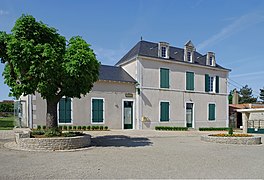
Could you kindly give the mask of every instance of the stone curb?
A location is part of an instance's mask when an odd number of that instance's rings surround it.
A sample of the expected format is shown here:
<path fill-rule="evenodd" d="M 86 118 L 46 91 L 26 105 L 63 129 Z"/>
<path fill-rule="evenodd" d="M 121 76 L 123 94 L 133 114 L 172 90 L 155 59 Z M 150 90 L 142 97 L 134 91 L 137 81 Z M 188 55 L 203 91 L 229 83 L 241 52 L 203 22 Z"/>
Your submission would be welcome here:
<path fill-rule="evenodd" d="M 246 145 L 260 145 L 261 143 L 261 138 L 260 136 L 246 137 L 222 137 L 210 136 L 211 134 L 209 135 L 205 135 L 201 136 L 201 140 L 207 142 L 221 143 L 225 144 L 229 144 Z"/>

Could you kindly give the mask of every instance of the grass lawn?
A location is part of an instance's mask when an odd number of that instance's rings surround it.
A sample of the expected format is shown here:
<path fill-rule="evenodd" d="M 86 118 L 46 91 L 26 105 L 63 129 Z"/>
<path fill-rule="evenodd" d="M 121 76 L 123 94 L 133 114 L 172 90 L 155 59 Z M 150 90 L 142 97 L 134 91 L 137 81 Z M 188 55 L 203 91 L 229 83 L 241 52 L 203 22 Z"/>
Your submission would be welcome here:
<path fill-rule="evenodd" d="M 4 118 L 0 117 L 0 130 L 12 130 L 14 126 L 14 116 L 10 116 L 8 117 L 2 117 Z"/>

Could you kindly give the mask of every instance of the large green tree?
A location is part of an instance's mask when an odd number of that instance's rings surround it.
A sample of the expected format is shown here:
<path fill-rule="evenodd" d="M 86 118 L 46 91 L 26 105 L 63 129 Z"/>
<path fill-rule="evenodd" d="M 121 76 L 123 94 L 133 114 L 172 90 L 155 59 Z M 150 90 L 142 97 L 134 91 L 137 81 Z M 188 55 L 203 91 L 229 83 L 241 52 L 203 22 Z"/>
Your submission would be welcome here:
<path fill-rule="evenodd" d="M 57 30 L 41 22 L 36 21 L 34 17 L 30 15 L 22 15 L 16 22 L 10 34 L 4 32 L 0 32 L 0 55 L 1 61 L 5 63 L 5 68 L 3 74 L 6 83 L 11 89 L 11 95 L 17 97 L 24 95 L 33 94 L 37 92 L 41 94 L 42 98 L 46 99 L 47 107 L 46 122 L 47 128 L 58 128 L 57 117 L 57 104 L 63 96 L 75 98 L 79 98 L 89 92 L 93 86 L 93 83 L 98 80 L 99 70 L 100 64 L 89 44 L 79 36 L 73 37 L 67 42 L 65 38 L 58 33 Z"/>
<path fill-rule="evenodd" d="M 257 101 L 257 97 L 256 99 L 252 94 L 253 89 L 252 91 L 252 89 L 247 86 L 249 85 L 246 85 L 240 89 L 239 93 L 240 97 L 239 100 L 239 104 L 248 103 L 254 103 Z"/>
<path fill-rule="evenodd" d="M 261 90 L 260 88 L 260 98 L 262 101 L 263 104 L 264 102 L 264 86 Z"/>

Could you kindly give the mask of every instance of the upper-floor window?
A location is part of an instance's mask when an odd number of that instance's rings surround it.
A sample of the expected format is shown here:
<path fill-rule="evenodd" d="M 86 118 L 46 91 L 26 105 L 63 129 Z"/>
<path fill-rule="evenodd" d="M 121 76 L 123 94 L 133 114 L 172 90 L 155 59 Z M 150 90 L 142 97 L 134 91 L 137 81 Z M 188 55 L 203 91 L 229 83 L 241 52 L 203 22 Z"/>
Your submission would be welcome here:
<path fill-rule="evenodd" d="M 189 50 L 187 53 L 187 61 L 190 62 L 191 62 L 191 52 Z"/>
<path fill-rule="evenodd" d="M 219 93 L 219 76 L 209 76 L 207 73 L 205 76 L 205 91 L 208 92 Z"/>
<path fill-rule="evenodd" d="M 192 72 L 186 72 L 186 90 L 194 90 L 194 73 Z"/>
<path fill-rule="evenodd" d="M 169 69 L 164 68 L 160 68 L 160 88 L 169 88 Z"/>
<path fill-rule="evenodd" d="M 162 46 L 161 49 L 161 57 L 166 58 L 167 56 L 167 48 L 164 46 Z"/>
<path fill-rule="evenodd" d="M 213 66 L 213 59 L 212 55 L 209 59 L 209 65 L 212 66 Z"/>

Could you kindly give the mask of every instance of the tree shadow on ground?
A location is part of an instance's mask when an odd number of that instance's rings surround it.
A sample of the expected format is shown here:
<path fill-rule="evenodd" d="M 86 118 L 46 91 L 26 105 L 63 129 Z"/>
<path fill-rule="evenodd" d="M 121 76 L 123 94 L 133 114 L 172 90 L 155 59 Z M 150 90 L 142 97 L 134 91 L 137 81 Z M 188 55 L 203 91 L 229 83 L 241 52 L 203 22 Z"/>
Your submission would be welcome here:
<path fill-rule="evenodd" d="M 150 146 L 153 144 L 148 138 L 140 137 L 132 137 L 121 135 L 109 135 L 105 136 L 100 136 L 92 138 L 91 146 L 102 147 L 139 147 Z"/>

